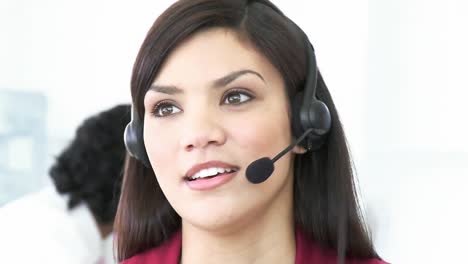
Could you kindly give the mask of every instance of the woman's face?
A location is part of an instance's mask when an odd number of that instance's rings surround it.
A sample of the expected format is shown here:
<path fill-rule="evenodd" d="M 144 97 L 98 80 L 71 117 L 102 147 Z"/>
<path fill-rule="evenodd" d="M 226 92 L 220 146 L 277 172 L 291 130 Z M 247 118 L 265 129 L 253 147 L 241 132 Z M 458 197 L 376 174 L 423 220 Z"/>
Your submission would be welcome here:
<path fill-rule="evenodd" d="M 266 156 L 271 158 L 292 142 L 288 109 L 288 101 L 282 77 L 269 61 L 258 52 L 248 43 L 239 39 L 237 34 L 226 29 L 214 29 L 196 34 L 177 47 L 166 60 L 144 99 L 145 112 L 144 123 L 144 140 L 150 161 L 157 179 L 167 199 L 183 220 L 183 225 L 188 224 L 207 229 L 225 228 L 231 226 L 244 224 L 274 211 L 275 217 L 281 217 L 281 210 L 292 210 L 292 154 L 289 153 L 275 163 L 275 170 L 268 180 L 260 184 L 249 183 L 245 176 L 246 167 L 253 161 Z"/>

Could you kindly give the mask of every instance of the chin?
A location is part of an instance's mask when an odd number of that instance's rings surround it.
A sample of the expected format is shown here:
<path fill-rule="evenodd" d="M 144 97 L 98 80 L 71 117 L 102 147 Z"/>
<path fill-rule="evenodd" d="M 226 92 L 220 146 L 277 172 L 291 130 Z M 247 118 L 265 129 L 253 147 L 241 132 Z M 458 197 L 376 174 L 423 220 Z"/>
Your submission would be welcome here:
<path fill-rule="evenodd" d="M 230 207 L 221 203 L 215 206 L 217 207 L 207 206 L 201 209 L 191 208 L 190 212 L 182 216 L 183 222 L 184 224 L 188 224 L 198 229 L 213 232 L 224 232 L 235 229 L 245 224 L 246 220 L 253 218 L 248 215 L 253 216 L 247 208 L 242 208 Z"/>

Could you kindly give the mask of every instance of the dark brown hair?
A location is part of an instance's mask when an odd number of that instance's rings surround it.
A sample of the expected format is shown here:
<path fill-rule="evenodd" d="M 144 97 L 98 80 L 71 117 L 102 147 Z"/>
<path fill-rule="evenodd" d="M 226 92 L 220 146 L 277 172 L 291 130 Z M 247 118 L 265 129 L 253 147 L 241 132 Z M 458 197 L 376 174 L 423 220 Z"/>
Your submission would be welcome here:
<path fill-rule="evenodd" d="M 163 62 L 174 48 L 187 38 L 203 30 L 218 27 L 230 29 L 249 42 L 273 64 L 282 76 L 290 99 L 303 88 L 307 68 L 306 47 L 303 36 L 297 28 L 291 26 L 292 22 L 275 6 L 267 0 L 181 0 L 169 7 L 155 22 L 149 31 L 142 45 L 134 65 L 131 86 L 133 105 L 140 118 L 144 115 L 143 98 L 157 75 Z M 350 256 L 366 258 L 377 257 L 367 230 L 363 222 L 355 191 L 352 163 L 345 136 L 335 107 L 328 90 L 319 72 L 316 96 L 328 106 L 332 117 L 332 126 L 326 142 L 320 150 L 296 156 L 294 163 L 294 203 L 295 221 L 307 235 L 325 247 L 340 250 Z M 115 224 L 117 253 L 119 262 L 138 253 L 159 245 L 181 227 L 181 219 L 168 202 L 161 189 L 152 170 L 144 167 L 142 163 L 130 157 L 127 160 L 120 201 Z M 339 236 L 343 239 L 343 243 L 339 243 Z"/>

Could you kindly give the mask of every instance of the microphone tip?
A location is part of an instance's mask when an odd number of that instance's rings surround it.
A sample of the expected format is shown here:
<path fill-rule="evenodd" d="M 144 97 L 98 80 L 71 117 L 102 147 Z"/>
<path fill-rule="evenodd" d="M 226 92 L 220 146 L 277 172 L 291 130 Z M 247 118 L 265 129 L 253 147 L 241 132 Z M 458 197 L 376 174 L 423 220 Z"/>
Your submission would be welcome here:
<path fill-rule="evenodd" d="M 253 162 L 247 167 L 246 172 L 246 176 L 249 181 L 250 182 L 256 184 L 261 183 L 268 179 L 271 175 L 274 169 L 274 165 L 272 160 L 268 157 L 264 157 Z"/>

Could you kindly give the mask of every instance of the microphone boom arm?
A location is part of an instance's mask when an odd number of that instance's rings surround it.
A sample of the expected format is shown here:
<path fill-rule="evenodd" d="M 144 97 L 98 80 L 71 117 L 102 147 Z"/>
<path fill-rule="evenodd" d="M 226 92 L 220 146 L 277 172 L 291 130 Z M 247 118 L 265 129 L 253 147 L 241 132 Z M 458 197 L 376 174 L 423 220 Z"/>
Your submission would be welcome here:
<path fill-rule="evenodd" d="M 285 154 L 290 151 L 290 150 L 301 142 L 312 130 L 313 129 L 309 129 L 305 131 L 303 135 L 300 137 L 292 144 L 275 156 L 272 160 L 273 164 L 275 162 Z"/>

